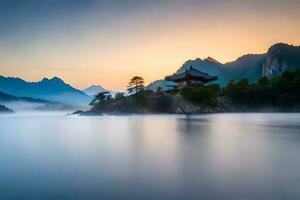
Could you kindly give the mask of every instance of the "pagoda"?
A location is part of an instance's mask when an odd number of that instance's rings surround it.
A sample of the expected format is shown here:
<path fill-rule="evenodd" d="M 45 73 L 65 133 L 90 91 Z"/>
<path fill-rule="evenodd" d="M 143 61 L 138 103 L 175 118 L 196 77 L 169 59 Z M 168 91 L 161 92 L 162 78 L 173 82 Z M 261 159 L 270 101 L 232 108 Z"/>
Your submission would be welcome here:
<path fill-rule="evenodd" d="M 190 67 L 185 70 L 185 71 L 177 73 L 174 74 L 165 78 L 165 80 L 170 81 L 176 82 L 177 84 L 174 89 L 180 89 L 188 87 L 198 86 L 202 86 L 209 82 L 214 81 L 218 79 L 216 76 L 212 76 L 208 74 L 198 70 L 190 66 Z"/>

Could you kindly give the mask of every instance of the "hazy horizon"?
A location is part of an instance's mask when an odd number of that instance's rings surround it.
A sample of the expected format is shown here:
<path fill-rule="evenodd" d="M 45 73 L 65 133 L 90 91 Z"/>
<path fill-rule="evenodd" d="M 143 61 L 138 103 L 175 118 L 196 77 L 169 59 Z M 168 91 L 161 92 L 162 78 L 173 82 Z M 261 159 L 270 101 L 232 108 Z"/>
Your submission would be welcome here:
<path fill-rule="evenodd" d="M 280 1 L 276 0 L 234 0 L 224 1 L 220 0 L 204 1 L 189 0 L 185 1 L 175 0 L 145 0 L 141 1 L 131 0 L 117 0 L 113 1 L 95 0 L 46 0 L 42 1 L 32 0 L 25 1 L 17 0 L 10 1 L 0 0 L 0 64 L 1 76 L 19 77 L 27 81 L 38 81 L 45 77 L 50 78 L 56 76 L 75 87 L 82 89 L 92 85 L 100 85 L 109 89 L 120 90 L 126 87 L 128 80 L 134 75 L 139 75 L 145 78 L 147 84 L 177 70 L 185 61 L 190 59 L 212 57 L 223 63 L 231 61 L 245 54 L 252 53 L 256 54 L 265 53 L 271 45 L 280 42 L 296 45 L 300 45 L 299 1 L 295 0 Z"/>

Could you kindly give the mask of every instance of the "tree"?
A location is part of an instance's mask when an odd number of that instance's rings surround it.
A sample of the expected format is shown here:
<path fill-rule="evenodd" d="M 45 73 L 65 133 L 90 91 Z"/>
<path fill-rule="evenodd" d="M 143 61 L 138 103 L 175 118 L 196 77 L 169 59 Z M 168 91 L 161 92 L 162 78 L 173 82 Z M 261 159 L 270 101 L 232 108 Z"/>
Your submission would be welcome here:
<path fill-rule="evenodd" d="M 116 100 L 120 100 L 125 98 L 124 93 L 120 92 L 118 92 L 117 94 L 116 92 L 115 99 Z"/>
<path fill-rule="evenodd" d="M 184 98 L 191 101 L 195 103 L 198 103 L 202 105 L 215 107 L 218 103 L 217 98 L 218 97 L 220 92 L 221 92 L 220 89 L 219 85 L 217 85 L 213 84 L 215 85 L 210 85 L 199 87 L 190 87 L 182 89 L 180 93 Z"/>
<path fill-rule="evenodd" d="M 94 105 L 101 103 L 103 103 L 111 99 L 111 96 L 109 92 L 101 92 L 96 95 L 95 96 L 91 103 L 89 104 L 93 106 Z"/>
<path fill-rule="evenodd" d="M 158 87 L 156 91 L 157 93 L 161 93 L 162 91 L 162 87 Z"/>
<path fill-rule="evenodd" d="M 269 79 L 265 76 L 263 77 L 260 79 L 259 78 L 258 84 L 259 86 L 264 87 L 268 86 L 270 84 Z"/>
<path fill-rule="evenodd" d="M 134 76 L 130 81 L 129 83 L 128 90 L 130 93 L 134 91 L 136 95 L 140 90 L 141 92 L 144 88 L 144 80 L 143 78 L 138 76 Z"/>

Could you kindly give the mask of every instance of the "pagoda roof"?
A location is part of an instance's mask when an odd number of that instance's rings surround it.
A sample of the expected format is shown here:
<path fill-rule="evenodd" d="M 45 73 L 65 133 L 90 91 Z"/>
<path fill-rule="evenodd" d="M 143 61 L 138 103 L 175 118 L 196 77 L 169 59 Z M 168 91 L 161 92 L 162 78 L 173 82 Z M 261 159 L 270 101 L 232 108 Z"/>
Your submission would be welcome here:
<path fill-rule="evenodd" d="M 176 73 L 171 76 L 166 77 L 166 80 L 171 81 L 178 82 L 183 81 L 188 79 L 191 80 L 200 80 L 204 82 L 207 82 L 217 80 L 217 77 L 215 76 L 211 76 L 208 74 L 196 69 L 191 66 L 190 68 L 185 70 L 185 71 L 178 73 Z"/>

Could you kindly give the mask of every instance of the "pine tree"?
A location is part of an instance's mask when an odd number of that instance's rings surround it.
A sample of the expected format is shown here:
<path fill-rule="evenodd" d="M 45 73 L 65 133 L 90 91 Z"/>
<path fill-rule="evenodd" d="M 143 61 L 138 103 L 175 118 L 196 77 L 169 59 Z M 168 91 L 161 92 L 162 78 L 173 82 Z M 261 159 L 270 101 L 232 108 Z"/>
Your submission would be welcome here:
<path fill-rule="evenodd" d="M 134 76 L 130 81 L 129 83 L 128 90 L 130 93 L 134 91 L 135 95 L 136 94 L 140 91 L 144 89 L 144 80 L 143 78 L 138 76 Z"/>

